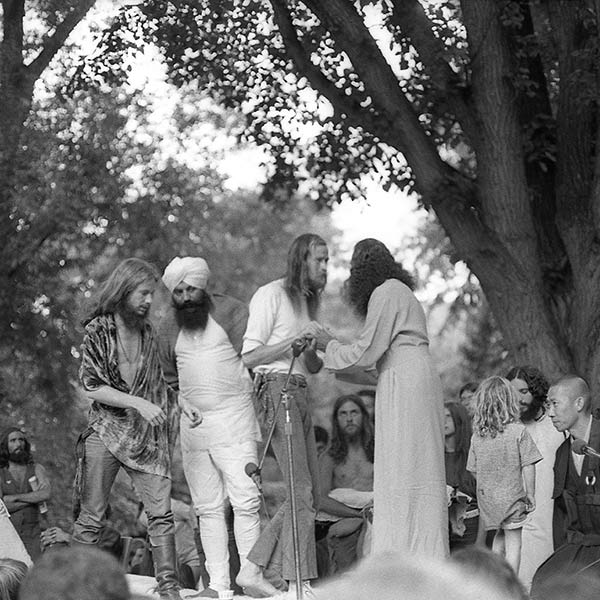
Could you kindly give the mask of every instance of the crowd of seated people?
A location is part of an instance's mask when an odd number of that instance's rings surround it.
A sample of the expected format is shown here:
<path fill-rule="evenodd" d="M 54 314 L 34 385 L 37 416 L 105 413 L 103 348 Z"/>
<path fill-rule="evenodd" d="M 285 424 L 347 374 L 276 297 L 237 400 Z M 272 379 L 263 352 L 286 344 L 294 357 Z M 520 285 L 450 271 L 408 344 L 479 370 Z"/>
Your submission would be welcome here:
<path fill-rule="evenodd" d="M 513 402 L 510 423 L 516 423 L 541 452 L 543 459 L 536 459 L 535 509 L 527 517 L 522 528 L 520 561 L 528 561 L 527 573 L 486 547 L 485 534 L 490 526 L 479 513 L 477 472 L 468 470 L 472 438 L 478 434 L 474 424 L 486 399 L 474 384 L 465 385 L 457 400 L 445 403 L 445 456 L 451 560 L 441 568 L 442 579 L 475 582 L 490 593 L 488 597 L 541 600 L 597 598 L 600 591 L 600 526 L 593 501 L 600 478 L 600 461 L 592 456 L 577 456 L 571 449 L 572 438 L 580 438 L 593 449 L 600 448 L 600 426 L 592 414 L 589 387 L 580 377 L 566 377 L 550 386 L 534 367 L 513 367 L 505 377 L 496 377 L 510 391 L 507 402 Z M 385 560 L 369 561 L 369 523 L 372 518 L 373 456 L 373 419 L 361 396 L 346 393 L 333 401 L 330 426 L 315 429 L 319 440 L 320 496 L 316 541 L 321 585 L 317 586 L 318 598 L 327 599 L 384 596 L 380 582 L 385 581 L 408 598 L 436 598 L 437 583 L 426 581 L 421 589 L 405 582 L 429 569 L 404 557 L 389 557 L 389 564 Z M 106 578 L 83 577 L 87 564 L 100 564 L 116 576 L 110 588 L 89 597 L 141 598 L 130 594 L 124 574 L 154 577 L 151 548 L 142 530 L 139 536 L 122 536 L 111 524 L 107 513 L 99 545 L 102 558 L 80 547 L 70 554 L 71 535 L 55 525 L 42 532 L 40 540 L 42 555 L 33 568 L 23 561 L 0 556 L 0 600 L 44 598 L 40 589 L 42 577 L 49 582 L 43 593 L 67 582 L 72 589 L 106 585 Z M 193 560 L 180 555 L 178 575 L 184 587 L 202 589 L 206 585 L 198 531 L 188 531 L 184 547 Z M 185 518 L 187 503 L 181 502 L 181 523 L 194 523 L 194 516 Z M 545 554 L 540 555 L 541 541 L 533 554 L 531 540 L 544 540 Z M 62 568 L 69 570 L 73 577 L 50 577 L 49 572 L 60 573 Z M 359 572 L 373 580 L 352 585 Z M 341 573 L 348 573 L 350 578 L 338 579 Z M 548 547 L 548 537 L 555 539 Z M 391 574 L 392 563 L 397 570 Z"/>

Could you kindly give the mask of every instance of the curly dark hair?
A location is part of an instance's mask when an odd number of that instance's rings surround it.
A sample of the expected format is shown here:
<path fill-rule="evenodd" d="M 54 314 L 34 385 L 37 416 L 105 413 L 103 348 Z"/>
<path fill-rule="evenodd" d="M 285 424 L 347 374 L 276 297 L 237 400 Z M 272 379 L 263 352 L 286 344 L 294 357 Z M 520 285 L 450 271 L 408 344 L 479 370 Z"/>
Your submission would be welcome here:
<path fill-rule="evenodd" d="M 540 370 L 529 365 L 511 367 L 506 376 L 509 381 L 520 379 L 526 382 L 533 399 L 530 407 L 532 411 L 536 411 L 543 407 L 546 400 L 548 391 L 550 386 L 547 380 Z"/>
<path fill-rule="evenodd" d="M 414 282 L 412 276 L 396 261 L 383 243 L 373 238 L 366 238 L 355 245 L 351 261 L 350 276 L 345 285 L 344 296 L 360 316 L 366 316 L 368 303 L 372 293 L 377 287 L 389 279 L 396 279 L 407 285 L 410 289 L 414 289 Z"/>
<path fill-rule="evenodd" d="M 347 456 L 348 452 L 348 446 L 346 440 L 341 431 L 338 421 L 338 411 L 344 403 L 350 401 L 358 406 L 362 414 L 361 439 L 361 444 L 366 454 L 368 460 L 372 463 L 374 460 L 374 437 L 373 428 L 369 414 L 360 396 L 353 394 L 347 394 L 339 397 L 335 401 L 332 413 L 331 444 L 328 453 L 336 464 L 343 462 Z"/>
<path fill-rule="evenodd" d="M 305 300 L 307 305 L 308 313 L 311 319 L 316 318 L 319 306 L 321 294 L 322 290 L 317 290 L 312 288 L 308 275 L 307 258 L 312 248 L 319 246 L 327 246 L 326 242 L 318 234 L 306 233 L 297 237 L 292 243 L 288 251 L 287 264 L 287 268 L 285 280 L 285 289 L 295 310 L 299 311 L 302 305 L 302 301 Z"/>
<path fill-rule="evenodd" d="M 5 430 L 4 430 L 0 439 L 0 468 L 4 468 L 8 467 L 9 461 L 8 439 L 10 434 L 14 432 L 18 432 L 23 433 L 21 429 L 17 427 L 9 427 Z M 29 441 L 25 439 L 24 447 L 25 451 L 28 455 L 28 464 L 33 464 L 33 457 L 31 453 L 31 446 Z"/>

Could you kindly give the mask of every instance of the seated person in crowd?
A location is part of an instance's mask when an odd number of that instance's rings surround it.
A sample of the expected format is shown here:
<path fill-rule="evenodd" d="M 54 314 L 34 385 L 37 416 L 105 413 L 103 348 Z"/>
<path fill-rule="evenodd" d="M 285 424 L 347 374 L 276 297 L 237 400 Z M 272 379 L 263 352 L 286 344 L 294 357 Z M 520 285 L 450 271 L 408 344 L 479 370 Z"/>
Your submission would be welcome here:
<path fill-rule="evenodd" d="M 459 398 L 459 403 L 464 406 L 471 417 L 473 417 L 475 410 L 475 401 L 474 397 L 478 387 L 478 384 L 474 382 L 467 382 L 460 388 L 458 396 Z"/>
<path fill-rule="evenodd" d="M 320 456 L 327 450 L 329 443 L 329 435 L 326 429 L 316 424 L 314 427 L 316 445 L 317 447 L 317 455 Z"/>
<path fill-rule="evenodd" d="M 361 547 L 361 535 L 367 522 L 365 515 L 372 505 L 374 445 L 373 428 L 369 415 L 360 397 L 353 395 L 343 395 L 335 401 L 332 416 L 332 432 L 330 448 L 320 457 L 320 510 L 317 521 L 331 521 L 327 535 L 331 573 L 346 571 L 361 556 L 368 553 L 368 549 Z"/>
<path fill-rule="evenodd" d="M 476 543 L 479 515 L 476 498 L 476 485 L 475 478 L 466 470 L 466 466 L 472 433 L 471 419 L 465 407 L 458 403 L 450 402 L 445 405 L 445 458 L 446 480 L 449 497 L 449 525 L 450 551 Z"/>

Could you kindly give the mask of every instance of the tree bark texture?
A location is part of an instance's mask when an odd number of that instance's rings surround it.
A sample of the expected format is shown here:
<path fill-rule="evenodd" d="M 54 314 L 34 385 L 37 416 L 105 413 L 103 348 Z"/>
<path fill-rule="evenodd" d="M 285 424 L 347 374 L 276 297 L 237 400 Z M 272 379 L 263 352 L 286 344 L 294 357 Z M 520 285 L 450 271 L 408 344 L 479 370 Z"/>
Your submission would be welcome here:
<path fill-rule="evenodd" d="M 600 394 L 600 262 L 598 243 L 600 171 L 593 159 L 597 137 L 596 89 L 589 90 L 589 81 L 598 86 L 593 54 L 584 52 L 598 34 L 585 21 L 589 2 L 574 0 L 550 0 L 544 3 L 557 64 L 543 64 L 542 55 L 520 53 L 521 43 L 533 37 L 540 15 L 528 0 L 513 1 L 523 18 L 507 23 L 503 10 L 509 4 L 493 0 L 462 0 L 460 4 L 468 45 L 468 63 L 464 78 L 446 60 L 442 44 L 422 4 L 416 0 L 394 0 L 391 21 L 409 41 L 427 72 L 432 87 L 445 101 L 471 147 L 476 165 L 475 178 L 444 162 L 434 141 L 419 122 L 419 111 L 411 104 L 386 58 L 366 26 L 357 4 L 344 0 L 304 1 L 340 49 L 347 56 L 381 116 L 386 134 L 381 139 L 404 155 L 424 205 L 434 211 L 459 254 L 478 278 L 516 362 L 536 365 L 551 379 L 574 371 L 588 378 L 595 392 Z M 288 23 L 279 31 L 297 71 L 322 90 L 335 84 L 305 55 L 301 62 L 301 42 L 295 33 L 289 0 L 271 0 L 278 21 Z M 523 133 L 531 128 L 532 136 L 556 135 L 556 153 L 545 160 L 530 160 Z M 550 66 L 558 70 L 560 85 L 552 96 L 545 74 Z M 378 120 L 365 116 L 360 126 L 379 137 Z M 325 94 L 337 112 L 348 114 L 334 94 Z M 525 71 L 533 83 L 527 90 L 519 86 L 518 76 Z M 547 129 L 536 125 L 550 123 Z M 361 120 L 355 113 L 353 123 Z"/>

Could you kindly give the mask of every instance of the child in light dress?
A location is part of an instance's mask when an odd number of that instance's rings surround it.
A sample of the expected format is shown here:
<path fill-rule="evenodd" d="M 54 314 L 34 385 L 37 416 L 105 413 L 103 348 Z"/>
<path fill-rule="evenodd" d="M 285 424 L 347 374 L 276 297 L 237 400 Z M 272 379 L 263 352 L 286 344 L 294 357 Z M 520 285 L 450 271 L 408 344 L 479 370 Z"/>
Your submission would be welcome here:
<path fill-rule="evenodd" d="M 521 551 L 521 531 L 529 513 L 535 509 L 535 475 L 534 464 L 542 460 L 542 456 L 526 428 L 520 421 L 519 397 L 509 381 L 499 376 L 494 376 L 482 381 L 476 393 L 475 412 L 473 425 L 474 429 L 466 468 L 477 478 L 477 500 L 485 530 L 497 530 L 493 542 L 493 550 L 504 556 L 513 569 L 518 573 Z"/>

